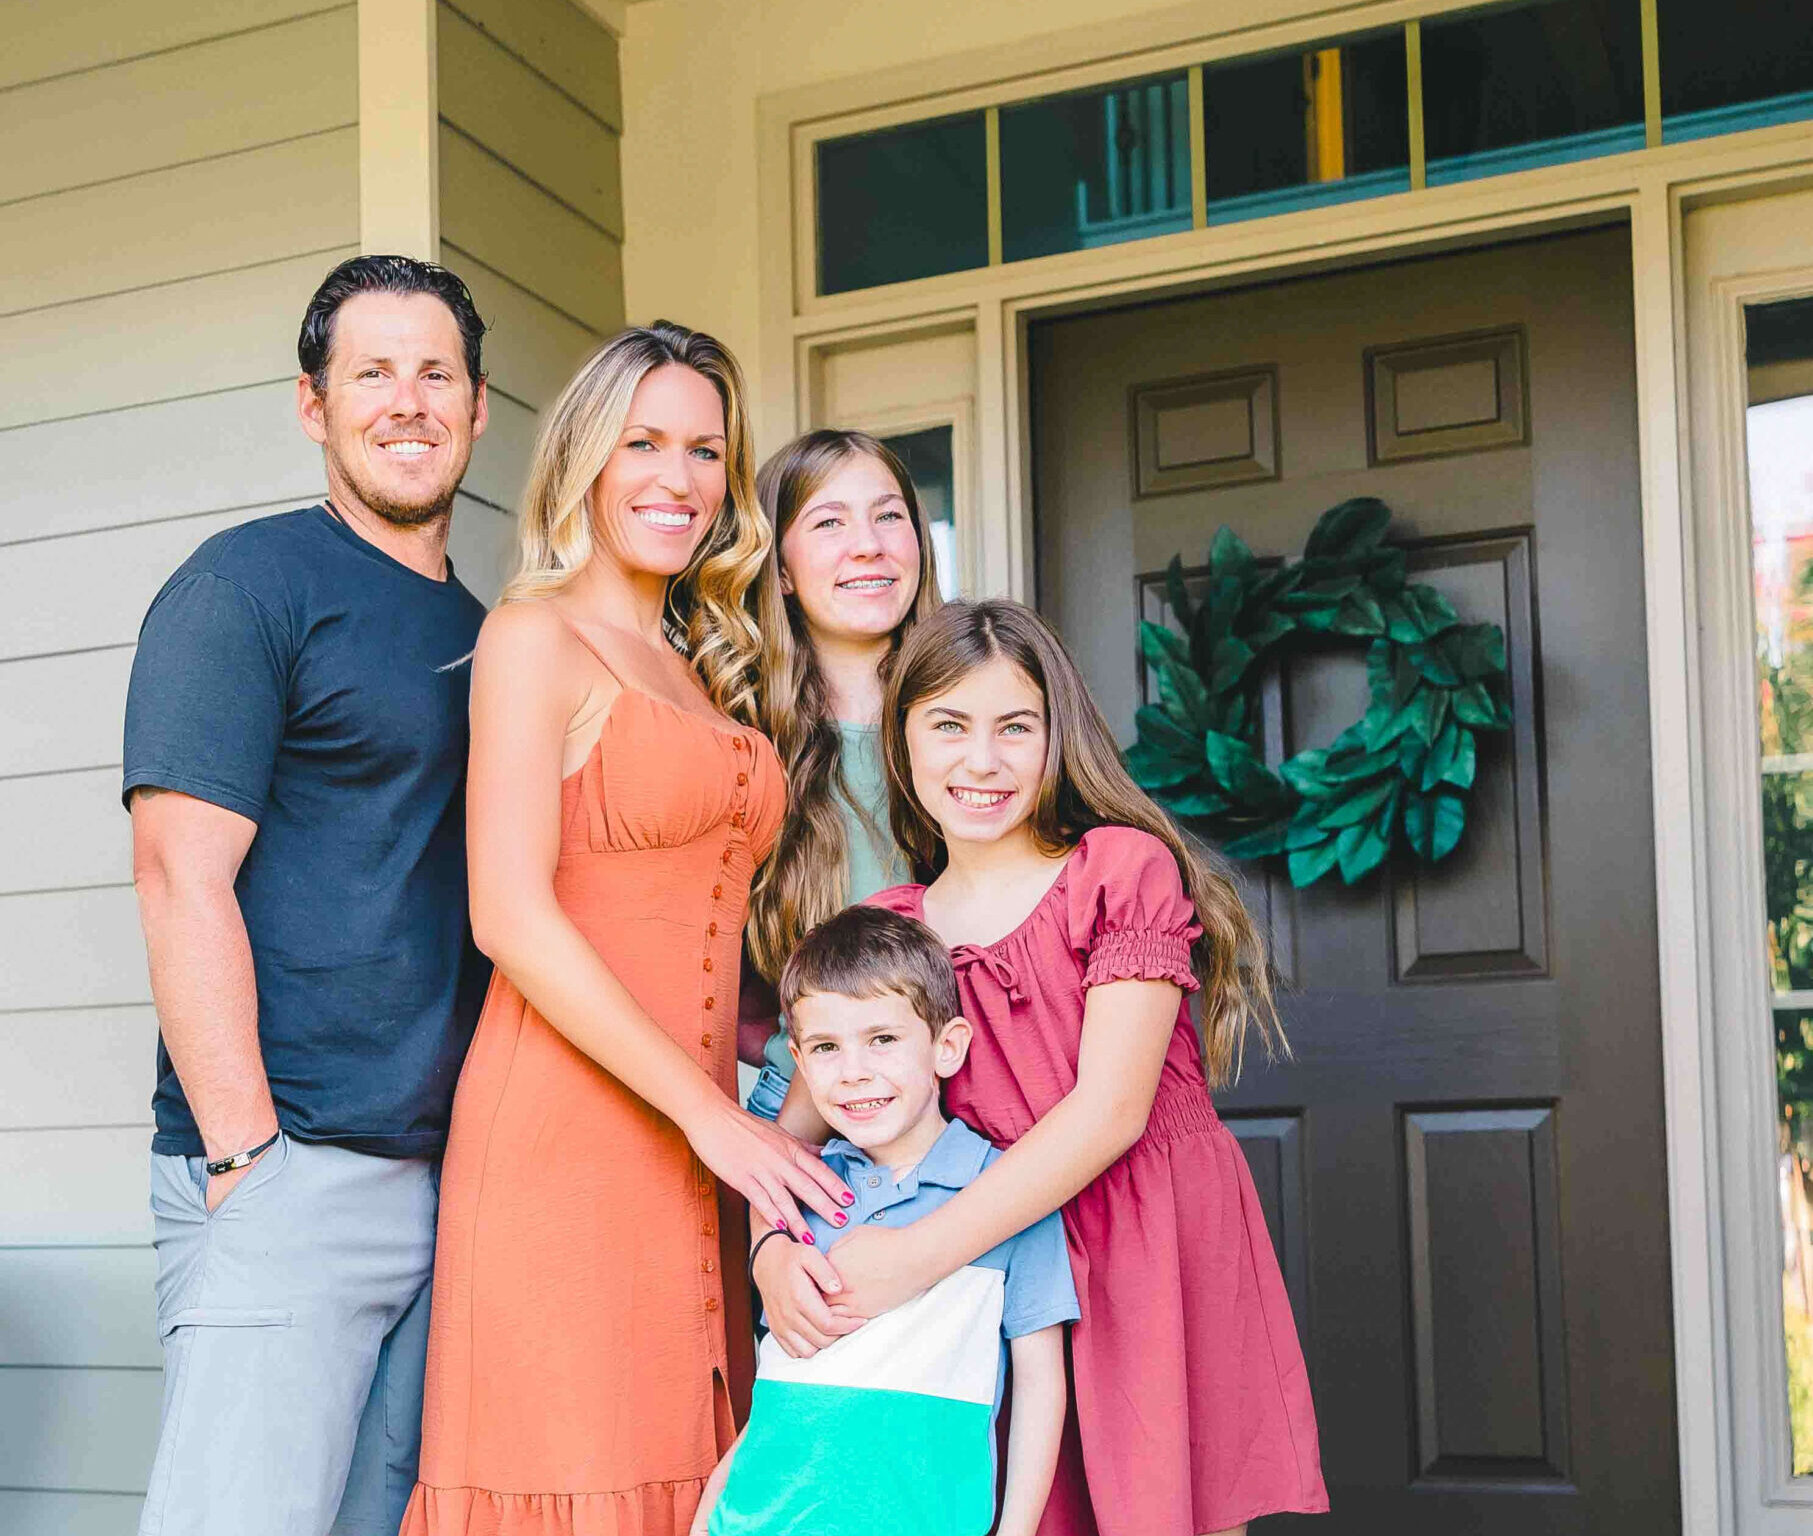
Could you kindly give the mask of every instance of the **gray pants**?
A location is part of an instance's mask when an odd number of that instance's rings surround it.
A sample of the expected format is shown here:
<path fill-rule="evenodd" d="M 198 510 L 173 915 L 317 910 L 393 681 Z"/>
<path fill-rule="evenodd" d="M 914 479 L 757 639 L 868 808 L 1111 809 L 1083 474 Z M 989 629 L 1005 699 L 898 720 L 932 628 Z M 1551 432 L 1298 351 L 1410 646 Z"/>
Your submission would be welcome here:
<path fill-rule="evenodd" d="M 211 1214 L 205 1208 L 203 1159 L 154 1154 L 151 1181 L 156 1244 L 158 1320 L 166 1358 L 161 1431 L 140 1528 L 145 1536 L 394 1536 L 416 1478 L 438 1188 L 438 1160 L 381 1158 L 282 1137 Z"/>

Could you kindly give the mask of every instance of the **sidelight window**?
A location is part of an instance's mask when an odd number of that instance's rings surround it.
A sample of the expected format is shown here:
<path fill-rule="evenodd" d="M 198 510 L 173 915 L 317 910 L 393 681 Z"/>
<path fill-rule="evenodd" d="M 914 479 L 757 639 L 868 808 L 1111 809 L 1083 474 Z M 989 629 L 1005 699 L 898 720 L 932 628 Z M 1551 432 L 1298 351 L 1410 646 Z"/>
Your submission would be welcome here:
<path fill-rule="evenodd" d="M 1746 423 L 1762 778 L 1761 783 L 1766 929 L 1776 1067 L 1776 1141 L 1784 1347 L 1794 1474 L 1813 1474 L 1813 298 L 1751 307 L 1746 311 L 1749 394 Z"/>

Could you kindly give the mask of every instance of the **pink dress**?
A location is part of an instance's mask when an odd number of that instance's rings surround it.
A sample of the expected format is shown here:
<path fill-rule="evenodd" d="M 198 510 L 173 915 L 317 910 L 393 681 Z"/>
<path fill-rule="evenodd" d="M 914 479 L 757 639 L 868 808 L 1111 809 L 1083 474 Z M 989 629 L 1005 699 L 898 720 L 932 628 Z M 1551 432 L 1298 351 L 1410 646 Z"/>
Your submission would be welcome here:
<path fill-rule="evenodd" d="M 1291 1310 L 1245 1158 L 1212 1106 L 1187 1003 L 1180 1010 L 1146 1130 L 1134 1146 L 1062 1209 L 1081 1313 L 1071 1338 L 1072 1394 L 1057 1477 L 1039 1536 L 1201 1536 L 1274 1512 L 1327 1510 L 1312 1401 Z M 976 1034 L 966 1064 L 946 1085 L 946 1109 L 1004 1148 L 1021 1136 L 1074 1086 L 1087 988 L 1130 978 L 1167 980 L 1194 991 L 1188 948 L 1200 931 L 1173 856 L 1160 841 L 1134 829 L 1107 826 L 1085 834 L 1050 892 L 1015 931 L 991 946 L 954 949 L 962 1000 Z M 878 892 L 870 901 L 917 918 L 923 916 L 923 885 Z"/>

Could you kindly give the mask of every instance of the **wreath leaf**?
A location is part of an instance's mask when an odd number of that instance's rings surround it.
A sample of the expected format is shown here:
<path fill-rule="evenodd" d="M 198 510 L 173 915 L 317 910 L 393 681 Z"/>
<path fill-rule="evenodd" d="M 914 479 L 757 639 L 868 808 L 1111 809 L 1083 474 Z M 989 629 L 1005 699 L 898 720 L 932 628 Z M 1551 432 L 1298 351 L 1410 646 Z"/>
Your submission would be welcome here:
<path fill-rule="evenodd" d="M 1177 818 L 1198 823 L 1233 859 L 1284 857 L 1292 883 L 1305 887 L 1335 870 L 1351 885 L 1380 867 L 1399 838 L 1424 862 L 1443 859 L 1459 844 L 1478 767 L 1476 731 L 1504 729 L 1512 721 L 1503 632 L 1496 624 L 1464 624 L 1447 597 L 1430 585 L 1408 581 L 1405 549 L 1385 544 L 1391 512 L 1374 498 L 1354 498 L 1323 513 L 1297 561 L 1260 562 L 1239 535 L 1224 527 L 1211 542 L 1206 579 L 1194 585 L 1177 556 L 1163 576 L 1174 625 L 1142 623 L 1139 640 L 1154 701 L 1137 710 L 1138 741 L 1125 755 L 1129 773 Z M 1264 763 L 1258 745 L 1260 662 L 1288 644 L 1321 634 L 1365 642 L 1368 707 L 1327 746 L 1300 751 L 1274 770 Z"/>

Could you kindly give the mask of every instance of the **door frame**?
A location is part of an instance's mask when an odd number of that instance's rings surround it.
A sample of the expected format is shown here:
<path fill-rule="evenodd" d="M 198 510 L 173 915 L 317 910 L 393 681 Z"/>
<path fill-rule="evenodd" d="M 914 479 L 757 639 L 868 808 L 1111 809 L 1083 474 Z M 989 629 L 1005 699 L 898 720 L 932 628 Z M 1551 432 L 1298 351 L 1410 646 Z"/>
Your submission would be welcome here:
<path fill-rule="evenodd" d="M 819 349 L 969 322 L 977 339 L 975 496 L 959 513 L 969 592 L 1031 596 L 1035 567 L 1027 333 L 1037 319 L 1608 223 L 1625 223 L 1631 240 L 1665 1119 L 1682 1525 L 1693 1536 L 1735 1536 L 1749 1471 L 1735 1454 L 1729 1326 L 1733 1296 L 1726 1258 L 1725 1164 L 1718 1127 L 1712 913 L 1729 909 L 1710 877 L 1700 625 L 1729 617 L 1707 611 L 1694 564 L 1697 511 L 1690 490 L 1693 427 L 1687 363 L 1683 212 L 1697 201 L 1813 181 L 1813 124 L 1789 124 L 1265 218 L 826 298 L 809 296 L 795 280 L 813 249 L 809 146 L 819 138 L 1146 72 L 1213 53 L 1302 46 L 1350 21 L 1352 30 L 1454 5 L 1392 1 L 1236 29 L 1205 39 L 1200 12 L 1177 12 L 1052 35 L 1032 49 L 989 49 L 767 96 L 758 103 L 759 406 L 765 447 L 808 425 L 802 387 Z"/>
<path fill-rule="evenodd" d="M 1767 1405 L 1787 1403 L 1780 1267 L 1765 1257 L 1781 1243 L 1776 1166 L 1776 1071 L 1772 1041 L 1761 1025 L 1772 1005 L 1757 947 L 1765 919 L 1760 800 L 1761 749 L 1756 719 L 1753 559 L 1747 466 L 1745 306 L 1813 295 L 1813 261 L 1780 266 L 1764 251 L 1760 264 L 1714 248 L 1711 272 L 1684 266 L 1691 435 L 1692 534 L 1697 541 L 1702 645 L 1700 656 L 1706 804 L 1727 834 L 1706 846 L 1710 985 L 1721 1006 L 1707 1024 L 1719 1075 L 1716 1085 L 1729 1354 L 1726 1360 L 1739 1530 L 1776 1535 L 1813 1526 L 1813 1478 L 1793 1476 L 1791 1435 L 1783 1414 Z M 1802 204 L 1813 203 L 1806 189 L 1741 179 L 1679 199 L 1684 255 L 1693 256 L 1687 222 L 1724 204 L 1746 204 L 1798 189 Z M 1719 257 L 1751 270 L 1722 273 Z"/>

